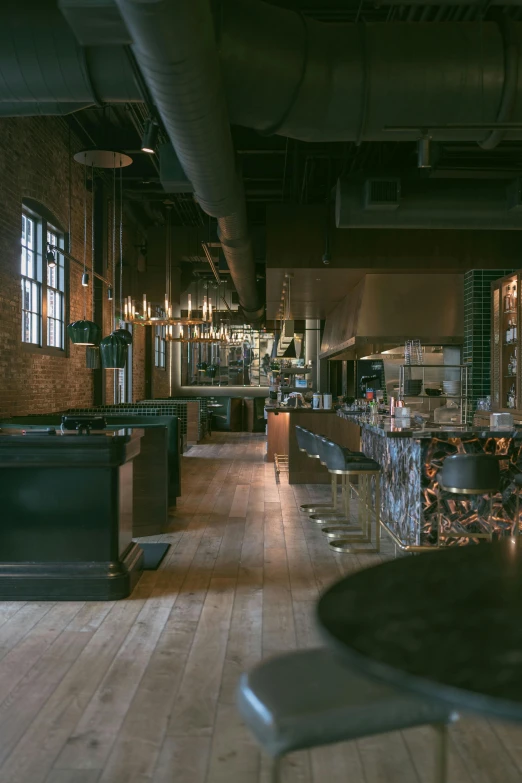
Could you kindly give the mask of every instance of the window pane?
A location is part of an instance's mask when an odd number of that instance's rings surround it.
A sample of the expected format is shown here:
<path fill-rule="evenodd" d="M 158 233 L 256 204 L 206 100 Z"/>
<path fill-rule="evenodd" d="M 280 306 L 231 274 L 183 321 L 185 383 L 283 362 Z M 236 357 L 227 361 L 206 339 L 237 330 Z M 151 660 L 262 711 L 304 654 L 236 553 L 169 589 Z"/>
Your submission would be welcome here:
<path fill-rule="evenodd" d="M 55 267 L 47 266 L 47 285 L 51 287 L 56 288 L 57 287 L 56 283 L 57 279 L 57 268 Z"/>

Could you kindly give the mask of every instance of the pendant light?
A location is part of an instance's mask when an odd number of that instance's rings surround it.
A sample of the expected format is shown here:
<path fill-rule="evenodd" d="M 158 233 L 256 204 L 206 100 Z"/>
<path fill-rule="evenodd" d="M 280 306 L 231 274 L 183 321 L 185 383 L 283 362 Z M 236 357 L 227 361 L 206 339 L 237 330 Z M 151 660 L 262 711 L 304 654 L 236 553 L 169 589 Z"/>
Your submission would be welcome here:
<path fill-rule="evenodd" d="M 125 326 L 125 322 L 123 319 L 123 235 L 123 195 L 122 172 L 120 167 L 120 204 L 119 227 L 119 303 L 120 319 L 119 328 L 114 329 L 112 334 L 120 337 L 127 346 L 132 344 L 132 335 Z"/>
<path fill-rule="evenodd" d="M 87 298 L 88 276 L 86 269 L 87 237 L 87 167 L 86 158 L 84 158 L 84 221 L 83 254 L 83 272 L 82 276 L 83 296 L 83 319 L 70 323 L 67 327 L 67 331 L 72 343 L 77 345 L 94 346 L 99 345 L 101 334 L 101 329 L 95 322 L 87 319 Z M 92 223 L 94 220 L 94 213 L 91 217 Z"/>
<path fill-rule="evenodd" d="M 101 364 L 104 369 L 124 369 L 127 361 L 129 340 L 130 334 L 118 327 L 116 319 L 116 303 L 113 297 L 112 304 L 112 319 L 114 327 L 113 332 L 100 341 L 100 352 Z M 112 289 L 116 289 L 116 160 L 116 153 L 113 153 L 113 187 L 112 210 Z M 123 265 L 122 252 L 122 167 L 120 163 L 120 223 L 119 228 L 120 234 L 119 238 L 120 286 L 120 309 L 122 309 L 123 302 L 122 289 L 122 269 Z M 122 335 L 123 330 L 128 336 Z"/>

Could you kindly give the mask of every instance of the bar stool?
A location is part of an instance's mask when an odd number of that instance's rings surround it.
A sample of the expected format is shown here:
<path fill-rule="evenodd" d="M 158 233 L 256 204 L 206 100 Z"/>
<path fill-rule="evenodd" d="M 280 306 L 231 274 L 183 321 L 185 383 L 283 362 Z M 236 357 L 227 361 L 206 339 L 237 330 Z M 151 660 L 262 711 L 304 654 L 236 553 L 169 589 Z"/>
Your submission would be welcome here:
<path fill-rule="evenodd" d="M 237 705 L 240 714 L 257 741 L 273 760 L 271 783 L 279 783 L 280 760 L 291 752 L 429 724 L 436 730 L 435 767 L 434 780 L 438 783 L 445 783 L 447 767 L 447 725 L 459 717 L 452 709 L 441 701 L 433 701 L 407 693 L 369 679 L 351 670 L 326 649 L 310 649 L 284 654 L 262 662 L 249 672 L 242 674 L 237 693 Z"/>
<path fill-rule="evenodd" d="M 349 514 L 349 499 L 352 488 L 350 483 L 346 481 L 346 477 L 341 474 L 341 492 L 342 504 L 341 508 L 329 509 L 325 509 L 310 515 L 310 519 L 320 524 L 331 523 L 343 524 L 352 527 L 357 527 L 350 523 Z M 337 477 L 339 474 L 334 470 L 330 470 L 329 463 L 330 446 L 335 443 L 324 436 L 316 435 L 316 443 L 317 449 L 321 463 L 326 466 L 330 473 L 332 478 L 332 486 L 337 486 Z M 342 447 L 345 453 L 358 457 L 364 457 L 363 452 L 353 452 L 346 448 Z"/>
<path fill-rule="evenodd" d="M 353 553 L 380 553 L 380 475 L 381 471 L 379 463 L 369 457 L 355 453 L 341 447 L 332 441 L 327 441 L 325 445 L 328 471 L 342 475 L 346 487 L 345 498 L 346 517 L 348 521 L 348 525 L 342 522 L 336 523 L 334 519 L 331 524 L 324 526 L 322 531 L 327 537 L 331 538 L 330 545 L 335 551 Z M 345 536 L 353 525 L 350 519 L 349 498 L 348 490 L 352 476 L 358 476 L 359 486 L 359 525 L 357 529 L 362 532 L 362 537 Z M 367 548 L 353 548 L 353 544 L 360 543 L 372 544 L 372 513 L 375 513 L 375 546 Z M 375 484 L 375 504 L 372 510 L 371 487 L 372 476 Z"/>
<path fill-rule="evenodd" d="M 305 453 L 311 458 L 320 459 L 317 440 L 318 436 L 311 431 L 297 424 L 295 430 L 299 450 Z M 337 478 L 333 475 L 331 484 L 332 490 L 332 498 L 331 503 L 324 504 L 319 503 L 300 504 L 300 510 L 309 513 L 320 510 L 325 512 L 328 511 L 334 513 L 337 511 Z"/>
<path fill-rule="evenodd" d="M 493 495 L 500 490 L 500 472 L 499 461 L 495 456 L 484 454 L 458 454 L 446 458 L 438 475 L 439 484 L 437 526 L 437 546 L 441 546 L 441 538 L 444 534 L 445 539 L 458 538 L 471 538 L 492 540 L 493 532 L 490 525 L 493 512 Z M 471 533 L 457 523 L 458 529 L 453 532 L 444 532 L 443 527 L 442 491 L 453 495 L 480 496 L 489 495 L 489 514 L 487 519 L 481 519 L 477 512 L 477 522 L 483 532 Z"/>

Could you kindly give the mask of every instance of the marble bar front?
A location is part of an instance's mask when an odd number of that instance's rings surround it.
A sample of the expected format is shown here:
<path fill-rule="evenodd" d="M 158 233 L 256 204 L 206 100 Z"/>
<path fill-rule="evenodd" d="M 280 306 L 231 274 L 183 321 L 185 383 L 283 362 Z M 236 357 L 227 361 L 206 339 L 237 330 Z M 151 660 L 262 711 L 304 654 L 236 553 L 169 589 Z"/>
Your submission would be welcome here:
<path fill-rule="evenodd" d="M 381 492 L 382 504 L 381 513 L 383 522 L 402 547 L 423 547 L 437 545 L 438 487 L 437 476 L 446 457 L 459 453 L 466 454 L 486 453 L 500 457 L 501 491 L 494 497 L 492 522 L 494 537 L 510 534 L 514 525 L 516 498 L 515 475 L 522 472 L 522 428 L 495 429 L 469 426 L 424 428 L 413 426 L 398 429 L 390 421 L 377 425 L 361 423 L 361 450 L 378 461 L 382 469 Z M 470 543 L 468 536 L 480 531 L 476 516 L 487 511 L 489 499 L 457 496 L 442 492 L 441 497 L 442 523 L 443 532 L 465 532 L 466 536 L 444 540 L 444 534 L 441 543 L 454 545 Z"/>

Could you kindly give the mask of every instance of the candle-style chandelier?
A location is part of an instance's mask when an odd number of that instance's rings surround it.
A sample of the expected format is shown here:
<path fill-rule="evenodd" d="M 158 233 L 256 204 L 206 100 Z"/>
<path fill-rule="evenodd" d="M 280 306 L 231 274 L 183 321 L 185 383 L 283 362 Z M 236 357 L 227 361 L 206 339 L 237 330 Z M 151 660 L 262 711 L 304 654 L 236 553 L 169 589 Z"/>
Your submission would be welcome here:
<path fill-rule="evenodd" d="M 162 326 L 171 327 L 178 326 L 187 328 L 212 324 L 213 314 L 213 305 L 210 297 L 204 296 L 201 317 L 198 310 L 193 314 L 191 296 L 188 294 L 188 308 L 187 317 L 181 317 L 173 316 L 172 299 L 171 256 L 172 247 L 171 236 L 171 220 L 172 204 L 167 202 L 166 206 L 167 212 L 165 254 L 165 291 L 164 308 L 152 307 L 145 292 L 143 296 L 141 314 L 137 304 L 130 295 L 126 297 L 124 303 L 124 320 L 129 323 L 145 326 Z M 169 334 L 169 330 L 167 328 L 167 339 Z"/>

